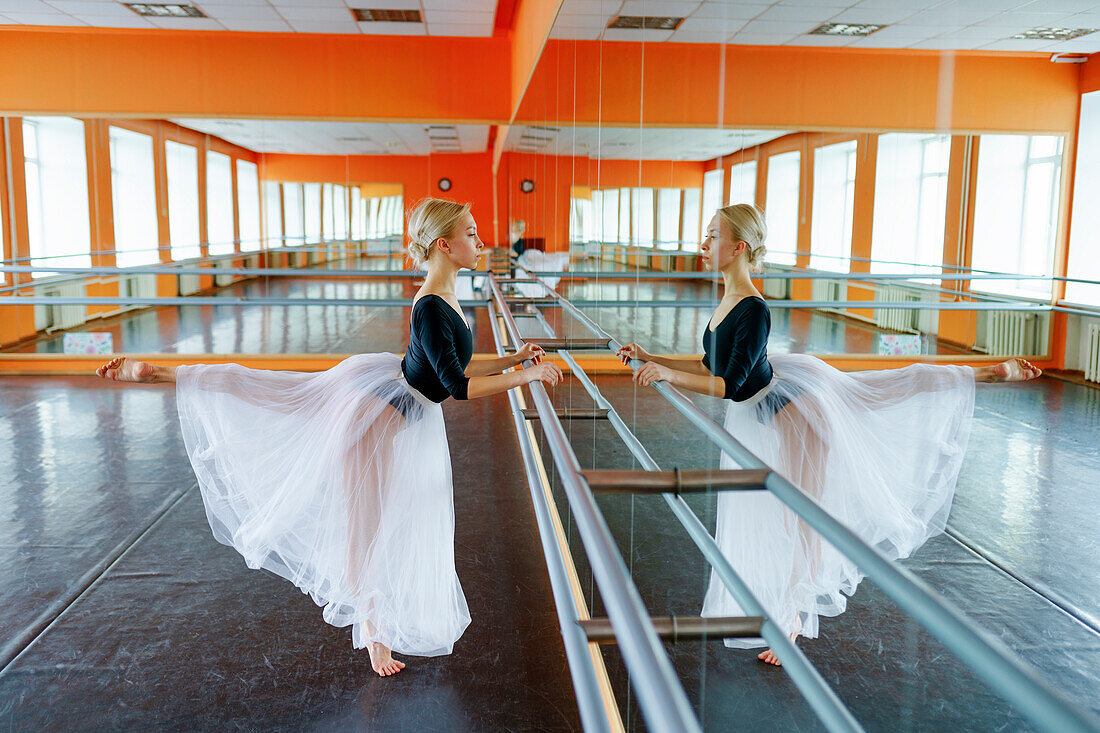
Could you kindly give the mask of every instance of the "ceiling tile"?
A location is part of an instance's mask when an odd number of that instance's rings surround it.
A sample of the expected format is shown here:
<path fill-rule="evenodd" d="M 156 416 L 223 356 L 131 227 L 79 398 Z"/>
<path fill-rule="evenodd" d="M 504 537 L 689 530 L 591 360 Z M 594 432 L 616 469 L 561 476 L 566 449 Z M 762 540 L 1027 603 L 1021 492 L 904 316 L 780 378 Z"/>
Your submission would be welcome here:
<path fill-rule="evenodd" d="M 83 26 L 87 25 L 85 22 L 70 16 L 60 13 L 24 13 L 9 11 L 4 15 L 15 23 L 27 25 L 58 26 Z"/>
<path fill-rule="evenodd" d="M 622 4 L 622 0 L 564 0 L 560 13 L 561 14 L 598 15 L 608 16 L 617 14 Z"/>
<path fill-rule="evenodd" d="M 496 0 L 422 0 L 423 6 L 425 10 L 438 9 L 464 11 L 469 10 L 473 11 L 478 10 L 494 12 L 496 7 Z"/>
<path fill-rule="evenodd" d="M 994 11 L 978 10 L 974 11 L 949 9 L 941 10 L 937 7 L 932 9 L 923 11 L 914 15 L 909 19 L 913 24 L 952 27 L 960 27 L 980 22 L 987 19 L 996 14 Z"/>
<path fill-rule="evenodd" d="M 1043 48 L 1044 51 L 1074 53 L 1095 53 L 1100 52 L 1100 32 L 1072 40 L 1057 42 L 1049 46 Z"/>
<path fill-rule="evenodd" d="M 373 35 L 427 35 L 426 26 L 422 23 L 400 22 L 358 22 L 357 24 L 362 33 Z"/>
<path fill-rule="evenodd" d="M 755 33 L 771 35 L 785 35 L 789 36 L 807 33 L 817 27 L 819 23 L 811 22 L 788 22 L 753 20 L 745 25 L 742 32 L 747 33 Z"/>
<path fill-rule="evenodd" d="M 668 40 L 674 31 L 658 30 L 648 30 L 628 29 L 610 28 L 605 30 L 603 36 L 604 40 L 613 41 L 634 41 L 657 42 Z"/>
<path fill-rule="evenodd" d="M 857 7 L 840 12 L 835 16 L 828 19 L 833 22 L 886 25 L 898 23 L 914 15 L 912 10 L 905 8 L 880 8 L 874 9 Z"/>
<path fill-rule="evenodd" d="M 1060 27 L 1081 28 L 1096 28 L 1100 29 L 1100 12 L 1096 11 L 1087 12 L 1063 16 L 1059 19 Z"/>
<path fill-rule="evenodd" d="M 873 35 L 879 38 L 906 38 L 914 40 L 922 40 L 937 35 L 944 32 L 945 28 L 941 26 L 925 26 L 905 24 L 890 25 L 875 32 Z"/>
<path fill-rule="evenodd" d="M 1057 12 L 1074 13 L 1095 10 L 1100 3 L 1095 0 L 1035 0 L 1020 10 L 1046 12 Z"/>
<path fill-rule="evenodd" d="M 479 11 L 473 12 L 465 12 L 435 9 L 425 11 L 424 22 L 430 23 L 484 24 L 483 23 L 493 24 L 494 14 L 490 12 Z"/>
<path fill-rule="evenodd" d="M 908 47 L 916 49 L 953 50 L 970 50 L 975 48 L 980 42 L 976 43 L 966 39 L 953 39 L 941 37 L 938 37 L 926 40 L 914 42 Z"/>
<path fill-rule="evenodd" d="M 120 3 L 112 2 L 83 2 L 76 0 L 57 0 L 50 3 L 52 7 L 61 12 L 74 15 L 81 14 L 108 16 L 120 16 L 139 17 L 132 10 Z"/>
<path fill-rule="evenodd" d="M 753 33 L 742 31 L 731 38 L 728 43 L 739 45 L 782 45 L 798 36 L 790 34 L 773 34 Z"/>
<path fill-rule="evenodd" d="M 628 16 L 667 17 L 687 17 L 701 5 L 700 0 L 686 0 L 682 2 L 675 0 L 626 0 L 618 14 Z"/>
<path fill-rule="evenodd" d="M 347 7 L 336 8 L 318 7 L 301 7 L 281 6 L 277 9 L 283 18 L 292 23 L 296 21 L 323 22 L 337 22 L 354 23 L 354 17 Z"/>
<path fill-rule="evenodd" d="M 287 20 L 294 30 L 305 33 L 317 33 L 360 34 L 359 28 L 357 23 L 349 17 L 349 19 L 344 21 L 332 20 L 323 21 L 307 20 Z"/>
<path fill-rule="evenodd" d="M 1053 25 L 1068 17 L 1065 13 L 1012 12 L 1014 13 L 999 13 L 974 25 L 986 26 L 1022 30 Z"/>
<path fill-rule="evenodd" d="M 107 28 L 145 28 L 147 29 L 156 27 L 146 19 L 135 14 L 131 14 L 130 18 L 121 17 L 87 16 L 78 14 L 74 16 L 94 27 Z"/>
<path fill-rule="evenodd" d="M 421 10 L 421 6 L 419 0 L 347 0 L 349 7 L 364 9 L 388 9 L 411 10 Z"/>
<path fill-rule="evenodd" d="M 921 10 L 929 8 L 939 4 L 943 0 L 860 0 L 860 2 L 853 6 L 855 9 L 894 8 L 908 9 L 915 13 Z"/>
<path fill-rule="evenodd" d="M 572 14 L 568 15 L 559 15 L 555 23 L 555 27 L 561 27 L 591 29 L 603 29 L 609 23 L 609 18 L 603 16 L 593 15 L 579 15 Z"/>
<path fill-rule="evenodd" d="M 1017 39 L 1008 39 L 994 42 L 981 46 L 981 50 L 1016 51 L 1040 51 L 1045 45 L 1049 45 L 1049 40 Z"/>
<path fill-rule="evenodd" d="M 788 6 L 778 5 L 770 8 L 757 17 L 756 21 L 782 21 L 809 22 L 824 21 L 846 9 L 842 7 L 818 6 Z"/>
<path fill-rule="evenodd" d="M 435 36 L 476 37 L 487 37 L 492 35 L 493 31 L 493 26 L 491 22 L 487 23 L 468 24 L 450 23 L 438 23 L 428 22 L 427 27 L 428 35 Z"/>
<path fill-rule="evenodd" d="M 291 28 L 285 21 L 279 20 L 261 20 L 239 19 L 223 19 L 222 22 L 228 30 L 247 32 L 292 32 Z"/>
<path fill-rule="evenodd" d="M 692 18 L 723 18 L 748 20 L 754 18 L 769 8 L 769 4 L 753 4 L 705 2 L 692 14 Z"/>
<path fill-rule="evenodd" d="M 694 43 L 723 43 L 730 37 L 731 33 L 726 33 L 723 31 L 686 31 L 681 29 L 676 31 L 669 40 L 671 42 Z"/>
<path fill-rule="evenodd" d="M 350 11 L 347 5 L 341 0 L 270 0 L 272 5 L 277 8 L 288 7 L 309 7 L 338 8 L 348 10 L 350 15 Z"/>
<path fill-rule="evenodd" d="M 268 5 L 223 5 L 208 11 L 208 15 L 214 17 L 220 21 L 233 20 L 282 21 L 280 14 L 272 7 Z"/>
<path fill-rule="evenodd" d="M 738 19 L 699 18 L 693 16 L 684 20 L 677 29 L 677 33 L 685 31 L 694 32 L 724 33 L 727 37 L 744 27 L 748 20 Z"/>
<path fill-rule="evenodd" d="M 851 46 L 859 37 L 845 36 L 803 35 L 796 38 L 784 45 L 808 46 L 837 47 Z"/>
<path fill-rule="evenodd" d="M 915 42 L 914 39 L 906 38 L 893 38 L 885 37 L 879 38 L 877 33 L 867 37 L 859 39 L 852 44 L 851 48 L 904 48 Z"/>
<path fill-rule="evenodd" d="M 224 27 L 214 19 L 206 18 L 148 18 L 152 23 L 160 28 L 178 30 L 224 30 Z"/>

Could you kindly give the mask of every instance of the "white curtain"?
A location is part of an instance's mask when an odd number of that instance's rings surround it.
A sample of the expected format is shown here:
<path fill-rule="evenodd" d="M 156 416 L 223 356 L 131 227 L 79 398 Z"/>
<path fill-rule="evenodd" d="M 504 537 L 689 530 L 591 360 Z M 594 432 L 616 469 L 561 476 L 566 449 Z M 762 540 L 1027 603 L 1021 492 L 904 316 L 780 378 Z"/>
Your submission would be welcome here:
<path fill-rule="evenodd" d="M 155 181 L 153 153 L 153 141 L 151 136 L 112 126 L 108 133 L 111 165 L 112 200 L 116 257 L 116 266 L 127 267 L 159 263 Z"/>
<path fill-rule="evenodd" d="M 242 160 L 237 160 L 237 179 L 239 230 L 241 243 L 240 247 L 242 251 L 258 251 L 260 247 L 260 219 L 258 170 L 256 164 Z"/>
<path fill-rule="evenodd" d="M 1100 281 L 1100 216 L 1095 215 L 1100 209 L 1100 177 L 1093 172 L 1100 170 L 1100 91 L 1082 95 L 1077 148 L 1077 158 L 1073 197 L 1074 214 L 1070 233 L 1068 259 L 1068 276 Z M 1066 299 L 1078 303 L 1100 306 L 1100 285 L 1067 283 Z M 1082 172 L 1092 172 L 1086 176 Z"/>
<path fill-rule="evenodd" d="M 731 179 L 728 205 L 741 204 L 755 204 L 756 179 L 757 175 L 757 162 L 753 160 L 731 166 Z"/>
<path fill-rule="evenodd" d="M 814 180 L 811 237 L 811 250 L 810 266 L 814 269 L 846 273 L 850 271 L 854 193 L 856 141 L 848 141 L 818 148 L 814 152 Z"/>
<path fill-rule="evenodd" d="M 32 258 L 49 258 L 31 260 L 31 266 L 53 265 L 71 267 L 90 267 L 90 224 L 84 122 L 72 118 L 52 117 L 25 117 L 23 123 L 29 242 L 29 253 Z M 46 277 L 57 273 L 37 272 L 32 277 Z"/>
<path fill-rule="evenodd" d="M 165 151 L 168 197 L 169 233 L 172 260 L 196 258 L 201 257 L 199 219 L 198 152 L 196 147 L 172 141 L 165 141 Z"/>
<path fill-rule="evenodd" d="M 234 230 L 233 221 L 231 164 L 229 156 L 212 151 L 207 151 L 207 239 L 209 243 L 208 251 L 210 255 L 220 255 L 234 253 Z"/>
<path fill-rule="evenodd" d="M 768 250 L 767 259 L 770 263 L 792 265 L 796 263 L 800 185 L 800 151 L 795 151 L 771 156 L 768 162 L 765 214 L 768 233 L 766 244 Z"/>

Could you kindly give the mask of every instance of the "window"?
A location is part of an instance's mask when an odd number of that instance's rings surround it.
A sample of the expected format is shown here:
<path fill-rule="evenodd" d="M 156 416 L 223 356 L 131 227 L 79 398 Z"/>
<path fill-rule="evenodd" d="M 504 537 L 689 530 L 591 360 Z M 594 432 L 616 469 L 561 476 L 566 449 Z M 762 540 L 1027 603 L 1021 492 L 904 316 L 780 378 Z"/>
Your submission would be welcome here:
<path fill-rule="evenodd" d="M 322 190 L 322 241 L 329 241 L 333 239 L 334 223 L 333 186 L 329 183 L 324 183 Z"/>
<path fill-rule="evenodd" d="M 857 145 L 855 140 L 816 148 L 814 152 L 814 185 L 812 214 L 810 267 L 814 269 L 845 273 L 850 272 L 856 152 Z"/>
<path fill-rule="evenodd" d="M 347 189 L 339 185 L 333 185 L 332 189 L 333 201 L 333 208 L 334 224 L 333 231 L 335 239 L 342 241 L 348 239 L 347 224 L 348 219 L 347 210 Z"/>
<path fill-rule="evenodd" d="M 23 126 L 29 244 L 29 253 L 32 258 L 31 266 L 53 265 L 72 267 L 86 267 L 91 265 L 90 250 L 90 227 L 85 150 L 84 123 L 76 119 L 55 117 L 24 117 Z M 57 273 L 35 272 L 32 277 L 47 277 Z"/>
<path fill-rule="evenodd" d="M 682 192 L 677 188 L 663 188 L 658 190 L 657 203 L 657 239 L 659 248 L 667 250 L 675 250 L 679 248 Z"/>
<path fill-rule="evenodd" d="M 591 199 L 580 197 L 571 197 L 570 204 L 570 242 L 575 243 L 586 243 L 594 239 L 593 203 Z"/>
<path fill-rule="evenodd" d="M 699 252 L 701 240 L 694 235 L 701 230 L 700 220 L 701 188 L 684 189 L 683 206 L 683 217 L 681 227 L 683 239 L 683 250 L 693 252 Z"/>
<path fill-rule="evenodd" d="M 592 215 L 590 218 L 590 236 L 589 241 L 596 242 L 602 241 L 603 237 L 603 192 L 594 188 L 591 192 L 591 205 Z"/>
<path fill-rule="evenodd" d="M 220 255 L 234 253 L 234 234 L 232 200 L 232 182 L 229 156 L 212 151 L 207 151 L 207 237 L 209 244 L 208 251 L 210 255 Z"/>
<path fill-rule="evenodd" d="M 601 234 L 601 239 L 603 243 L 617 243 L 619 240 L 618 230 L 619 220 L 619 192 L 617 188 L 603 191 L 602 199 L 603 201 L 603 214 L 602 218 L 603 230 Z"/>
<path fill-rule="evenodd" d="M 240 247 L 241 251 L 256 251 L 260 249 L 260 219 L 258 170 L 256 164 L 243 160 L 237 160 L 238 217 L 239 221 Z"/>
<path fill-rule="evenodd" d="M 720 168 L 705 173 L 702 192 L 702 211 L 700 231 L 700 241 L 706 237 L 706 230 L 711 220 L 721 206 L 722 198 L 723 172 Z"/>
<path fill-rule="evenodd" d="M 767 241 L 768 261 L 775 264 L 795 265 L 796 261 L 799 219 L 800 169 L 800 151 L 795 151 L 771 156 L 768 161 L 765 215 L 768 232 Z"/>
<path fill-rule="evenodd" d="M 262 185 L 264 207 L 265 237 L 265 247 L 270 248 L 281 246 L 282 232 L 282 208 L 279 182 L 264 181 Z"/>
<path fill-rule="evenodd" d="M 731 177 L 729 197 L 728 201 L 729 205 L 739 204 L 743 203 L 753 205 L 755 204 L 755 197 L 757 170 L 757 162 L 753 160 L 731 166 Z"/>
<path fill-rule="evenodd" d="M 167 184 L 170 251 L 173 261 L 201 257 L 199 221 L 198 151 L 195 147 L 171 141 L 165 141 L 165 149 Z"/>
<path fill-rule="evenodd" d="M 358 187 L 353 186 L 349 188 L 351 200 L 350 207 L 351 229 L 351 240 L 360 241 L 363 239 L 362 229 L 363 225 L 362 210 L 362 201 L 361 194 Z"/>
<path fill-rule="evenodd" d="M 159 244 L 153 157 L 153 141 L 151 136 L 112 126 L 108 130 L 116 259 L 117 267 L 128 267 L 159 263 L 158 249 Z"/>
<path fill-rule="evenodd" d="M 974 224 L 972 269 L 1035 275 L 1052 273 L 1061 170 L 1063 138 L 1054 136 L 984 135 L 980 137 Z M 972 283 L 972 290 L 1028 297 L 1045 298 L 1051 295 L 1051 280 L 977 280 Z"/>
<path fill-rule="evenodd" d="M 321 215 L 321 184 L 317 183 L 303 183 L 304 207 L 305 241 L 308 245 L 320 243 L 322 234 Z"/>
<path fill-rule="evenodd" d="M 1076 170 L 1073 195 L 1073 205 L 1075 214 L 1072 218 L 1068 256 L 1068 276 L 1081 279 L 1100 280 L 1100 219 L 1095 212 L 1100 211 L 1100 178 L 1094 172 L 1100 169 L 1100 91 L 1082 95 L 1081 102 Z M 1070 282 L 1066 288 L 1066 299 L 1077 303 L 1100 306 L 1100 285 L 1094 285 Z"/>
<path fill-rule="evenodd" d="M 618 242 L 624 244 L 628 244 L 632 241 L 631 234 L 631 196 L 629 188 L 618 188 L 619 213 Z"/>
<path fill-rule="evenodd" d="M 304 210 L 303 187 L 301 183 L 282 183 L 283 192 L 284 230 L 285 243 L 292 246 L 301 245 L 304 241 L 305 234 L 304 225 Z"/>
<path fill-rule="evenodd" d="M 641 246 L 652 247 L 654 242 L 654 192 L 652 188 L 631 188 L 632 232 L 632 243 Z"/>
<path fill-rule="evenodd" d="M 938 271 L 942 264 L 945 222 L 950 138 L 945 135 L 907 134 L 885 134 L 878 137 L 872 247 L 871 272 L 928 272 L 927 267 L 933 267 Z"/>

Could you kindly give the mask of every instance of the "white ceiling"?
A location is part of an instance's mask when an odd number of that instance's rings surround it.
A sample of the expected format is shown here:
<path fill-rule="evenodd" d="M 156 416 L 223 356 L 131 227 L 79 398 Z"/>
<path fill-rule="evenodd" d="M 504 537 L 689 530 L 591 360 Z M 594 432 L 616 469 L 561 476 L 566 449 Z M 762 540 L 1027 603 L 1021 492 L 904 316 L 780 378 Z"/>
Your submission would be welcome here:
<path fill-rule="evenodd" d="M 1039 27 L 1100 29 L 1100 0 L 704 0 L 565 0 L 550 37 L 564 39 L 623 41 L 655 41 L 867 48 L 895 48 L 1093 53 L 1100 51 L 1100 32 L 1065 41 L 1012 39 L 1013 35 Z M 607 25 L 616 15 L 685 17 L 676 31 L 606 29 Z M 805 35 L 826 21 L 887 25 L 877 32 L 862 38 Z"/>
<path fill-rule="evenodd" d="M 121 3 L 110 0 L 0 0 L 0 24 L 55 26 L 75 26 L 276 32 L 456 36 L 492 36 L 497 0 L 176 0 L 199 7 L 209 18 L 150 18 L 140 16 Z M 408 9 L 420 11 L 423 23 L 379 22 L 356 22 L 351 12 L 352 7 L 375 9 Z M 146 0 L 156 4 L 169 3 L 173 0 Z"/>
<path fill-rule="evenodd" d="M 419 124 L 356 123 L 348 122 L 233 119 L 173 119 L 175 123 L 187 128 L 213 135 L 256 152 L 325 155 L 426 155 L 439 152 L 485 152 L 488 145 L 489 125 L 430 126 Z"/>
<path fill-rule="evenodd" d="M 605 159 L 706 161 L 789 134 L 787 131 L 767 130 L 567 127 L 563 128 L 532 127 L 511 127 L 504 149 L 511 151 L 561 155 L 574 155 Z"/>

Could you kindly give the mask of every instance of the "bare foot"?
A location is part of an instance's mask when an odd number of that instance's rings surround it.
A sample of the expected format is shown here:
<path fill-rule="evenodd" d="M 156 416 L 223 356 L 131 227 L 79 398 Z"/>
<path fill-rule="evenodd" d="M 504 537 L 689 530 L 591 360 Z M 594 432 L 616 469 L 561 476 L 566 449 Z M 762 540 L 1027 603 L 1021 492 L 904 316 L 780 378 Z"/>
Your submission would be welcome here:
<path fill-rule="evenodd" d="M 97 369 L 96 374 L 101 377 L 115 381 L 148 383 L 155 381 L 157 368 L 151 364 L 122 357 L 116 357 Z"/>
<path fill-rule="evenodd" d="M 403 662 L 393 659 L 390 649 L 380 643 L 370 643 L 367 648 L 374 671 L 381 676 L 389 676 L 397 673 L 407 666 Z"/>
<path fill-rule="evenodd" d="M 770 648 L 759 654 L 757 658 L 763 662 L 777 666 L 783 666 L 779 658 L 771 648 Z M 797 632 L 789 635 L 793 644 L 798 636 Z"/>
<path fill-rule="evenodd" d="M 1036 378 L 1042 374 L 1042 370 L 1034 366 L 1023 358 L 1014 358 L 996 365 L 993 369 L 993 382 L 1007 382 L 1026 381 Z"/>

